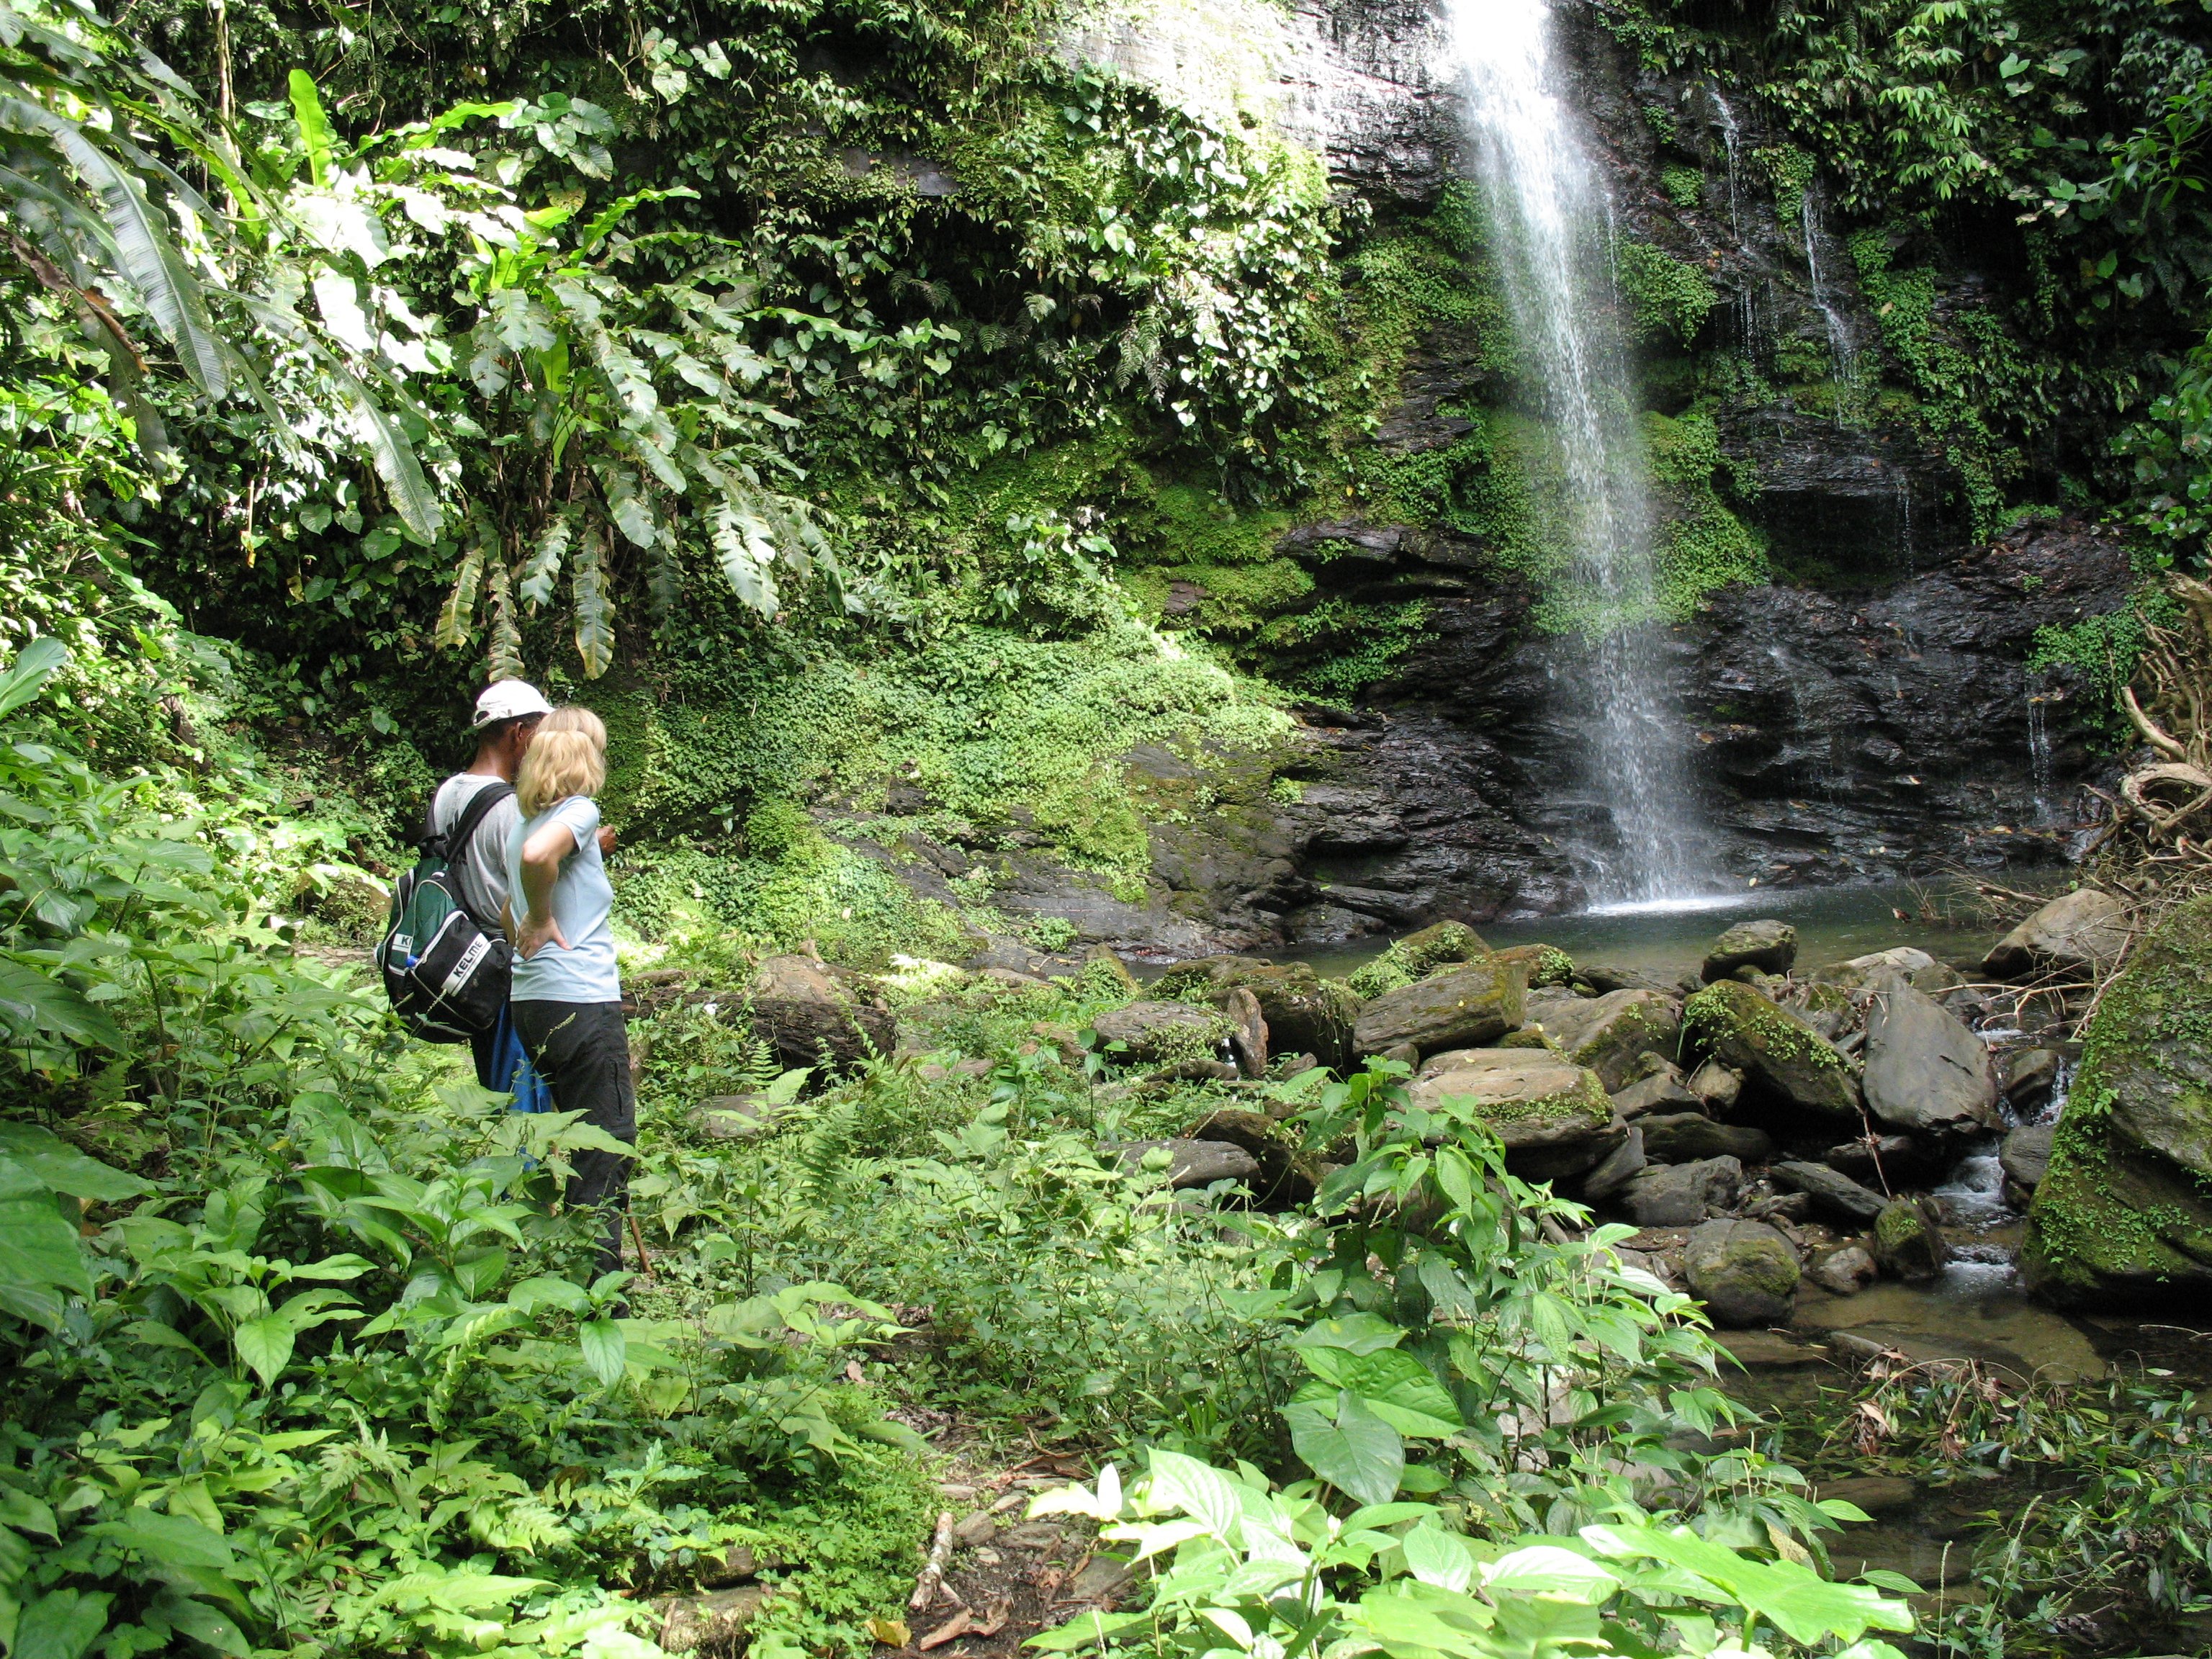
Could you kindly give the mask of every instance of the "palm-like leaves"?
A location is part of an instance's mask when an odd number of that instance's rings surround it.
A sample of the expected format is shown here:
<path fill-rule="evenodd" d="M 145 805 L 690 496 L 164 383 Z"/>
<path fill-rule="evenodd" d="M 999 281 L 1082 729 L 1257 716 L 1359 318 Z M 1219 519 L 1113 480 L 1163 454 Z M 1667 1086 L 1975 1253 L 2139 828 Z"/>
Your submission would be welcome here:
<path fill-rule="evenodd" d="M 408 530 L 424 542 L 435 536 L 443 515 L 404 432 L 369 384 L 398 393 L 392 368 L 374 352 L 347 348 L 289 307 L 268 302 L 256 289 L 276 265 L 291 264 L 295 282 L 331 263 L 291 222 L 284 202 L 251 179 L 222 125 L 165 65 L 80 12 L 57 27 L 0 0 L 0 219 L 16 263 L 106 332 L 135 367 L 143 361 L 131 329 L 140 316 L 170 349 L 179 373 L 210 401 L 241 390 L 270 409 L 281 435 L 290 425 L 273 406 L 249 351 L 280 345 L 304 354 L 331 400 L 347 410 L 356 436 Z M 308 82 L 300 130 L 319 183 L 330 154 L 330 131 Z M 191 159 L 223 183 L 229 208 L 212 206 L 161 155 Z"/>

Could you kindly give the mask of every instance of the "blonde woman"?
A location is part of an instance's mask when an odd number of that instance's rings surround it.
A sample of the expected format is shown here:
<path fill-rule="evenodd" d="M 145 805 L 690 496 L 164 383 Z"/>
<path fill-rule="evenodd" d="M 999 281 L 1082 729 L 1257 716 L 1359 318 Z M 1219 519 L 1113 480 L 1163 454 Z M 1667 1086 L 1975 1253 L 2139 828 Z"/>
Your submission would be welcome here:
<path fill-rule="evenodd" d="M 507 859 L 516 947 L 511 1008 L 514 1027 L 534 1065 L 550 1085 L 556 1110 L 584 1112 L 585 1121 L 624 1143 L 635 1142 L 635 1105 L 615 950 L 610 924 L 613 894 L 602 861 L 612 836 L 601 829 L 595 796 L 605 785 L 606 728 L 592 711 L 572 705 L 545 716 L 520 762 L 515 784 L 520 821 L 509 834 Z M 618 1269 L 630 1159 L 611 1152 L 583 1150 L 574 1154 L 568 1205 L 605 1208 L 607 1220 L 596 1272 Z"/>

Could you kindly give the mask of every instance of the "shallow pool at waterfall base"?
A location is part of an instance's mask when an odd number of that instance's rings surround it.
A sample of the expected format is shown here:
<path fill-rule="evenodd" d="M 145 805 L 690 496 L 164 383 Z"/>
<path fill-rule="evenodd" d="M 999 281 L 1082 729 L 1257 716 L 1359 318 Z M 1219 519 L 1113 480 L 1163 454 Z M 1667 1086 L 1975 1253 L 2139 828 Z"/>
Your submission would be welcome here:
<path fill-rule="evenodd" d="M 1767 916 L 1790 922 L 1799 933 L 1797 963 L 1802 969 L 1899 946 L 1916 946 L 1949 963 L 1976 963 L 2006 930 L 1982 917 L 1970 889 L 1948 882 L 1898 882 L 1819 889 L 1770 889 L 1650 908 L 1613 908 L 1527 921 L 1476 923 L 1478 932 L 1492 948 L 1539 942 L 1553 945 L 1577 960 L 1632 970 L 1663 982 L 1697 974 L 1707 945 L 1733 922 Z M 1355 945 L 1285 950 L 1283 957 L 1307 961 L 1325 975 L 1346 974 L 1381 953 L 1393 936 L 1381 933 Z"/>

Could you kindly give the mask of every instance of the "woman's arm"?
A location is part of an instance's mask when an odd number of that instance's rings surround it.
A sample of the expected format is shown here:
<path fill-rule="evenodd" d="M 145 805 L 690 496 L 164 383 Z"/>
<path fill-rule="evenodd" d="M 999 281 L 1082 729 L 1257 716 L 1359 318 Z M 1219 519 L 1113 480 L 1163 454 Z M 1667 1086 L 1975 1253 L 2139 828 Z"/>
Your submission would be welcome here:
<path fill-rule="evenodd" d="M 566 950 L 569 946 L 551 911 L 551 896 L 563 860 L 578 848 L 575 835 L 568 825 L 557 820 L 540 828 L 526 841 L 521 852 L 522 896 L 526 908 L 518 932 L 518 953 L 526 959 L 535 955 L 550 939 Z"/>

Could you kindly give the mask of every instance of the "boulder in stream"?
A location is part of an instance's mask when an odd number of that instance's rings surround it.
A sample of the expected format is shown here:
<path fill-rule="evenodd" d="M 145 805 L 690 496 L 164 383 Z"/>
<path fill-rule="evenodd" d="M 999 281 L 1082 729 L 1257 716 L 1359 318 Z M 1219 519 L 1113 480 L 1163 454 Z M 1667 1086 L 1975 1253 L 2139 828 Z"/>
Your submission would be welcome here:
<path fill-rule="evenodd" d="M 1687 1164 L 1720 1157 L 1732 1157 L 1746 1165 L 1762 1164 L 1774 1157 L 1775 1143 L 1765 1132 L 1754 1127 L 1720 1123 L 1693 1111 L 1644 1117 L 1641 1121 L 1647 1155 L 1652 1164 Z"/>
<path fill-rule="evenodd" d="M 1707 986 L 1689 1000 L 1683 1012 L 1684 1031 L 1721 1062 L 1744 1077 L 1747 1095 L 1754 1091 L 1773 1103 L 1826 1116 L 1856 1121 L 1860 1091 L 1842 1054 L 1804 1022 L 1750 986 L 1725 980 Z"/>
<path fill-rule="evenodd" d="M 2100 972 L 2109 969 L 2124 955 L 2131 935 L 2128 908 L 2118 899 L 2094 888 L 2083 888 L 2046 903 L 2008 933 L 1985 957 L 1984 969 L 1995 978 L 2014 979 L 2049 972 Z"/>
<path fill-rule="evenodd" d="M 2003 1177 L 2003 1193 L 2007 1203 L 2015 1208 L 2027 1208 L 2048 1173 L 2057 1127 L 2054 1123 L 2018 1127 L 2007 1133 L 2001 1146 L 1999 1158 Z"/>
<path fill-rule="evenodd" d="M 1824 1164 L 1792 1160 L 1776 1164 L 1768 1174 L 1777 1184 L 1809 1197 L 1814 1212 L 1825 1220 L 1854 1230 L 1876 1219 L 1889 1200 Z"/>
<path fill-rule="evenodd" d="M 1408 1090 L 1413 1106 L 1436 1112 L 1448 1101 L 1458 1103 L 1496 1133 L 1506 1148 L 1508 1167 L 1526 1180 L 1544 1181 L 1580 1172 L 1597 1164 L 1622 1144 L 1628 1133 L 1592 1072 L 1540 1050 L 1480 1048 L 1445 1052 L 1430 1058 Z"/>
<path fill-rule="evenodd" d="M 1567 998 L 1545 1000 L 1534 1017 L 1544 1033 L 1570 1059 L 1596 1072 L 1607 1091 L 1621 1090 L 1645 1072 L 1644 1054 L 1672 1055 L 1679 1042 L 1680 1008 L 1672 997 L 1650 990 L 1622 989 L 1593 999 Z"/>
<path fill-rule="evenodd" d="M 1857 1294 L 1878 1278 L 1878 1267 L 1865 1248 L 1851 1243 L 1826 1252 L 1816 1259 L 1806 1274 L 1814 1284 L 1838 1297 Z"/>
<path fill-rule="evenodd" d="M 1917 1134 L 1953 1136 L 1985 1131 L 1996 1122 L 1997 1085 L 1987 1047 L 1956 1018 L 1894 970 L 1884 970 L 1872 980 L 1873 1001 L 1867 1015 L 1863 1087 L 1868 1108 L 1887 1125 Z"/>
<path fill-rule="evenodd" d="M 1710 946 L 1701 967 L 1701 979 L 1708 984 L 1734 976 L 1741 969 L 1752 968 L 1764 974 L 1785 975 L 1795 963 L 1798 938 L 1795 927 L 1778 920 L 1764 919 L 1740 922 L 1725 930 Z"/>
<path fill-rule="evenodd" d="M 1692 1227 L 1732 1203 L 1742 1184 L 1743 1170 L 1739 1159 L 1723 1156 L 1688 1164 L 1649 1166 L 1626 1184 L 1621 1198 L 1641 1227 Z"/>
<path fill-rule="evenodd" d="M 1938 1277 L 1949 1258 L 1949 1249 L 1942 1230 L 1941 1217 L 1933 1200 L 1923 1197 L 1896 1200 L 1886 1205 L 1875 1219 L 1873 1233 L 1873 1252 L 1881 1267 L 1893 1276 L 1909 1282 L 1924 1282 Z"/>
<path fill-rule="evenodd" d="M 2055 1091 L 2063 1060 L 2059 1052 L 2047 1047 L 2013 1050 L 1998 1060 L 1998 1075 L 2001 1091 L 2014 1113 L 2022 1117 L 2033 1115 L 2047 1104 Z"/>
<path fill-rule="evenodd" d="M 1382 994 L 1363 1006 L 1354 1029 L 1354 1048 L 1359 1056 L 1376 1054 L 1400 1045 L 1410 1045 L 1423 1055 L 1488 1044 L 1525 1023 L 1526 986 L 1521 968 L 1487 958 Z"/>
<path fill-rule="evenodd" d="M 1692 1294 L 1705 1301 L 1714 1322 L 1723 1327 L 1743 1328 L 1788 1322 L 1802 1272 L 1796 1251 L 1775 1228 L 1753 1221 L 1713 1220 L 1694 1228 L 1685 1243 L 1682 1257 L 1683 1271 Z"/>
<path fill-rule="evenodd" d="M 2032 1203 L 2021 1269 L 2033 1287 L 2059 1301 L 2108 1306 L 2117 1302 L 2197 1305 L 2212 1282 L 2212 895 L 2180 904 L 2142 942 L 2124 970 L 2106 990 L 2083 1034 L 2083 1055 L 2053 1141 L 2049 1166 Z"/>

